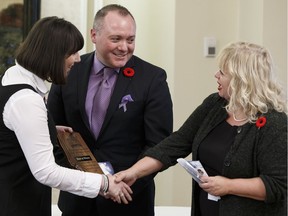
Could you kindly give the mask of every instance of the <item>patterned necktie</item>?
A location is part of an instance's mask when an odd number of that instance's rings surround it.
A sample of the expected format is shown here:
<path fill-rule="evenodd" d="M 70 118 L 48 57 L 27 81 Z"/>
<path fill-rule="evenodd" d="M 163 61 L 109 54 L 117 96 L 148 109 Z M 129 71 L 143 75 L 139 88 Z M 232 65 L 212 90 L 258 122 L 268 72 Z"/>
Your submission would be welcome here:
<path fill-rule="evenodd" d="M 109 104 L 114 82 L 113 79 L 117 78 L 116 77 L 115 71 L 113 69 L 104 67 L 102 74 L 102 81 L 100 84 L 98 89 L 95 94 L 93 101 L 92 114 L 92 118 L 91 127 L 95 137 L 97 139 L 105 117 L 107 109 Z"/>

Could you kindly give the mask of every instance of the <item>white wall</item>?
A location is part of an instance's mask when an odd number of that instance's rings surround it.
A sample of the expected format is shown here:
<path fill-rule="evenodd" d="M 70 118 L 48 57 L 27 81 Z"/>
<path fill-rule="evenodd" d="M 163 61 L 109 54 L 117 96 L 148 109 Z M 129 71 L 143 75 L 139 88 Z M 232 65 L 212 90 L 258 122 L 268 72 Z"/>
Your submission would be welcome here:
<path fill-rule="evenodd" d="M 87 37 L 89 30 L 86 29 L 90 27 L 87 25 L 87 21 L 88 1 L 86 0 L 60 0 L 62 1 L 56 0 L 41 0 L 41 9 L 40 13 L 41 17 L 53 16 L 57 16 L 61 18 L 63 18 L 71 22 L 75 25 L 76 25 L 83 35 L 84 38 L 88 38 Z M 86 51 L 86 45 L 81 51 L 81 53 L 85 53 Z"/>
<path fill-rule="evenodd" d="M 174 19 L 175 15 L 175 1 L 159 0 L 155 1 L 139 0 L 103 0 L 103 5 L 111 4 L 113 3 L 120 4 L 128 8 L 133 15 L 136 21 L 137 29 L 135 55 L 137 55 L 144 59 L 165 69 L 168 74 L 168 83 L 173 96 L 174 76 L 174 45 L 175 35 L 174 31 L 175 21 Z M 159 9 L 161 12 L 160 14 Z"/>
<path fill-rule="evenodd" d="M 216 53 L 229 42 L 239 40 L 246 40 L 264 45 L 271 50 L 279 70 L 279 75 L 287 90 L 287 0 L 279 0 L 275 1 L 267 0 L 183 0 L 179 1 L 173 0 L 94 0 L 42 0 L 42 16 L 54 15 L 61 16 L 74 23 L 81 31 L 86 39 L 85 51 L 92 51 L 93 47 L 89 38 L 89 33 L 95 12 L 99 4 L 118 3 L 127 7 L 134 15 L 137 25 L 136 47 L 135 54 L 165 69 L 168 76 L 168 81 L 172 94 L 174 106 L 174 130 L 178 129 L 190 114 L 202 101 L 207 95 L 217 90 L 217 85 L 213 74 L 218 70 L 215 58 L 206 58 L 203 54 L 203 37 L 208 36 L 214 36 L 217 40 Z M 191 177 L 177 165 L 157 175 L 156 180 L 156 205 L 167 205 L 190 206 L 191 198 Z"/>
<path fill-rule="evenodd" d="M 287 0 L 278 0 L 276 4 L 270 0 L 264 0 L 263 15 L 262 20 L 263 18 L 263 45 L 269 48 L 274 58 L 277 68 L 278 76 L 279 74 L 279 79 L 283 81 L 283 85 L 285 85 L 287 90 L 287 75 L 288 69 L 287 62 L 288 64 L 287 49 L 287 25 L 288 27 L 287 18 Z"/>

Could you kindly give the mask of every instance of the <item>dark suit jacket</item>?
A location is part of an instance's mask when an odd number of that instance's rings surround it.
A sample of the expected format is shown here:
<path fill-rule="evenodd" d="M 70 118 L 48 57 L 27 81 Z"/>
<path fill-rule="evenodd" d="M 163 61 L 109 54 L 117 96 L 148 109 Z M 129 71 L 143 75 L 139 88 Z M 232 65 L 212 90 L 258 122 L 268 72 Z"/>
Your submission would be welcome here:
<path fill-rule="evenodd" d="M 94 52 L 81 56 L 81 62 L 74 65 L 69 74 L 66 85 L 60 86 L 52 85 L 48 100 L 48 108 L 54 118 L 56 124 L 61 125 L 68 125 L 81 134 L 99 162 L 104 161 L 111 161 L 115 172 L 129 168 L 139 159 L 145 150 L 155 145 L 170 134 L 172 130 L 173 119 L 172 114 L 172 103 L 170 94 L 166 80 L 167 76 L 164 70 L 149 63 L 135 56 L 130 59 L 124 67 L 120 70 L 110 102 L 104 122 L 97 141 L 95 139 L 89 127 L 89 123 L 85 110 L 85 103 L 88 83 L 94 56 Z M 138 180 L 132 187 L 133 192 L 133 202 L 128 205 L 119 205 L 110 200 L 106 200 L 99 196 L 95 200 L 79 197 L 66 193 L 65 197 L 61 191 L 59 205 L 60 209 L 64 212 L 69 212 L 88 216 L 92 206 L 100 216 L 115 215 L 154 215 L 154 184 L 153 180 L 154 174 Z M 122 98 L 130 94 L 134 102 L 127 102 L 127 111 L 119 107 Z M 133 68 L 135 72 L 134 77 L 128 77 L 123 74 L 123 69 L 128 67 Z"/>

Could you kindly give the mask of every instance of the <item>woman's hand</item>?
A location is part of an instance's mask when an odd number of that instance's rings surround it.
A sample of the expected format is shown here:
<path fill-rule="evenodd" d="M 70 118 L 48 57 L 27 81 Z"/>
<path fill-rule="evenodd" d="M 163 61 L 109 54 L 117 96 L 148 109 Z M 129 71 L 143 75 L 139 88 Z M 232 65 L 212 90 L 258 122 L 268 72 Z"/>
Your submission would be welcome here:
<path fill-rule="evenodd" d="M 67 126 L 58 125 L 56 126 L 57 132 L 68 132 L 72 133 L 73 131 L 73 129 L 72 128 Z"/>
<path fill-rule="evenodd" d="M 222 176 L 218 176 L 210 177 L 204 176 L 200 178 L 203 183 L 198 184 L 200 187 L 207 192 L 212 195 L 217 196 L 222 196 L 230 194 L 243 197 L 264 201 L 266 198 L 266 191 L 265 186 L 261 178 L 260 177 L 248 178 L 242 178 L 230 179 Z"/>
<path fill-rule="evenodd" d="M 125 183 L 121 181 L 117 182 L 115 180 L 115 176 L 109 175 L 107 175 L 109 182 L 109 188 L 107 193 L 105 194 L 104 195 L 105 198 L 110 198 L 115 202 L 127 204 L 132 200 L 131 194 L 133 193 L 130 187 Z"/>
<path fill-rule="evenodd" d="M 134 184 L 137 179 L 137 177 L 135 173 L 136 172 L 131 171 L 131 169 L 126 169 L 128 170 L 124 170 L 119 172 L 115 174 L 114 173 L 115 179 L 116 180 L 114 181 L 119 182 L 123 181 L 130 186 Z"/>
<path fill-rule="evenodd" d="M 226 178 L 221 176 L 207 177 L 209 176 L 202 176 L 200 181 L 204 182 L 199 184 L 199 185 L 203 190 L 212 195 L 217 196 L 223 196 L 228 194 L 228 187 L 227 187 L 229 179 Z"/>

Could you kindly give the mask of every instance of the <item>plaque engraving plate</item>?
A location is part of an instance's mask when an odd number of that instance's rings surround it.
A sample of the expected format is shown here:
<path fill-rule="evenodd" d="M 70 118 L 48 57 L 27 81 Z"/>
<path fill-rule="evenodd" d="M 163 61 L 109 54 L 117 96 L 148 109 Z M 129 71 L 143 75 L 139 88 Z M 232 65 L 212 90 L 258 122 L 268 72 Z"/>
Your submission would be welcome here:
<path fill-rule="evenodd" d="M 101 174 L 103 174 L 103 172 L 96 159 L 81 136 L 78 132 L 68 133 L 70 132 L 58 132 L 57 135 L 59 143 L 65 154 L 67 158 L 69 163 L 73 168 L 84 171 L 89 172 Z"/>

